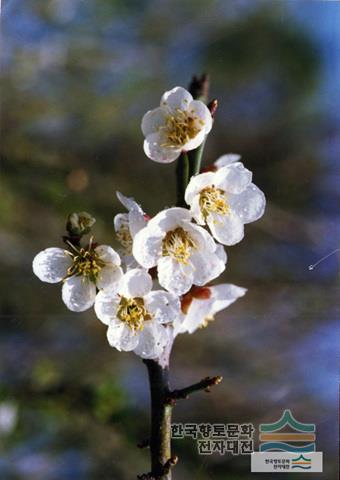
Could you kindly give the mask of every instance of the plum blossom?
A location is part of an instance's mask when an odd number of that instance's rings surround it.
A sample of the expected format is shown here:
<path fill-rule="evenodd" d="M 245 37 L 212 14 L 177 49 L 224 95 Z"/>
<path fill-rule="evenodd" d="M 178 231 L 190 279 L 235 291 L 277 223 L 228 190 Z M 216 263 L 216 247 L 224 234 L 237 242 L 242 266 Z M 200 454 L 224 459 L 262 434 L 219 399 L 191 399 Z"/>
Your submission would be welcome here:
<path fill-rule="evenodd" d="M 133 255 L 142 267 L 149 269 L 157 266 L 159 284 L 167 290 L 177 295 L 181 295 L 187 292 L 193 284 L 201 286 L 219 276 L 225 270 L 226 256 L 217 245 L 211 236 L 206 230 L 192 222 L 192 215 L 188 209 L 174 207 L 162 211 L 152 218 L 144 228 L 138 232 L 134 239 L 133 246 Z"/>
<path fill-rule="evenodd" d="M 212 117 L 210 112 L 206 105 L 201 101 L 193 99 L 192 95 L 188 91 L 181 87 L 176 87 L 171 90 L 164 93 L 161 99 L 160 106 L 147 112 L 142 119 L 141 129 L 145 137 L 144 146 L 145 154 L 151 159 L 157 162 L 164 163 L 168 163 L 177 159 L 182 151 L 189 151 L 194 149 L 201 145 L 212 128 Z"/>
<path fill-rule="evenodd" d="M 104 324 L 108 325 L 107 336 L 110 345 L 121 351 L 133 351 L 138 355 L 144 358 L 157 358 L 162 354 L 169 337 L 165 326 L 180 315 L 180 303 L 178 297 L 168 292 L 161 290 L 152 291 L 152 277 L 143 269 L 131 269 L 123 276 L 116 289 L 103 290 L 98 293 L 95 303 L 95 311 L 97 316 Z"/>
<path fill-rule="evenodd" d="M 233 303 L 239 298 L 245 295 L 247 289 L 230 284 L 220 284 L 220 285 L 200 287 L 193 287 L 187 294 L 182 297 L 181 306 L 182 312 L 181 316 L 175 322 L 175 334 L 187 332 L 191 334 L 200 328 L 207 326 L 208 322 L 214 320 L 214 315 L 227 307 Z"/>
<path fill-rule="evenodd" d="M 62 297 L 63 301 L 69 310 L 77 312 L 85 311 L 94 305 L 97 289 L 110 288 L 118 282 L 123 273 L 120 266 L 121 262 L 120 257 L 114 249 L 106 245 L 102 245 L 96 246 L 91 239 L 87 247 L 77 247 L 69 244 L 70 249 L 66 250 L 61 248 L 47 248 L 36 255 L 33 261 L 33 271 L 38 278 L 43 282 L 52 283 L 62 282 Z"/>
<path fill-rule="evenodd" d="M 128 213 L 120 213 L 114 216 L 114 228 L 116 233 L 116 237 L 122 248 L 118 250 L 122 260 L 122 263 L 126 265 L 127 268 L 134 268 L 138 266 L 132 254 L 132 247 L 134 235 L 140 230 L 147 225 L 148 217 L 144 212 L 139 204 L 132 199 L 125 196 L 121 192 L 116 192 L 117 197 L 128 211 Z"/>
<path fill-rule="evenodd" d="M 216 172 L 206 172 L 191 178 L 185 193 L 185 201 L 190 207 L 191 212 L 198 224 L 203 225 L 207 224 L 214 238 L 223 245 L 233 245 L 241 241 L 244 236 L 244 225 L 258 219 L 263 215 L 265 207 L 265 197 L 262 191 L 252 183 L 252 173 L 240 162 L 232 160 L 230 164 L 218 168 Z"/>

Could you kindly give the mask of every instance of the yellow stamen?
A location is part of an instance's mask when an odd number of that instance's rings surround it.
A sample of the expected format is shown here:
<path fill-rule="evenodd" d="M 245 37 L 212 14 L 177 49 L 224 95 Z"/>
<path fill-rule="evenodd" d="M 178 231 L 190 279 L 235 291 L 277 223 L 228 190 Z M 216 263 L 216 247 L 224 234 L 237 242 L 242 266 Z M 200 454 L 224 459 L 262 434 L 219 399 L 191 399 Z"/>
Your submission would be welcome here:
<path fill-rule="evenodd" d="M 99 256 L 92 247 L 91 244 L 87 250 L 86 248 L 74 249 L 76 253 L 69 252 L 72 258 L 72 262 L 71 266 L 67 269 L 67 277 L 75 276 L 82 276 L 94 282 L 95 282 L 101 270 L 105 266 L 105 262 L 101 260 Z"/>
<path fill-rule="evenodd" d="M 215 320 L 214 316 L 209 316 L 211 317 L 206 317 L 199 327 L 201 329 L 206 328 L 209 324 L 210 323 L 214 321 Z"/>
<path fill-rule="evenodd" d="M 230 209 L 226 199 L 225 193 L 223 190 L 213 187 L 208 187 L 202 190 L 200 193 L 199 203 L 202 214 L 206 219 L 210 213 L 215 213 L 223 215 L 227 215 L 229 213 Z"/>
<path fill-rule="evenodd" d="M 166 118 L 166 124 L 159 129 L 163 131 L 165 141 L 161 145 L 161 147 L 172 148 L 179 148 L 183 146 L 192 139 L 195 138 L 202 128 L 204 122 L 194 114 L 194 111 L 187 111 L 177 108 L 175 114 L 171 115 L 169 114 Z"/>
<path fill-rule="evenodd" d="M 129 227 L 128 222 L 123 222 L 120 226 L 116 233 L 116 235 L 117 239 L 124 249 L 125 254 L 127 255 L 131 255 L 132 253 L 133 240 L 130 231 Z"/>
<path fill-rule="evenodd" d="M 194 242 L 183 228 L 178 227 L 174 230 L 168 231 L 162 243 L 162 256 L 169 256 L 173 258 L 180 263 L 187 264 L 193 249 L 197 248 Z"/>
<path fill-rule="evenodd" d="M 117 311 L 117 318 L 126 323 L 130 329 L 134 331 L 143 330 L 144 326 L 144 322 L 152 319 L 152 315 L 147 311 L 145 307 L 143 298 L 135 297 L 137 298 L 131 298 L 121 297 L 120 303 L 119 303 Z"/>

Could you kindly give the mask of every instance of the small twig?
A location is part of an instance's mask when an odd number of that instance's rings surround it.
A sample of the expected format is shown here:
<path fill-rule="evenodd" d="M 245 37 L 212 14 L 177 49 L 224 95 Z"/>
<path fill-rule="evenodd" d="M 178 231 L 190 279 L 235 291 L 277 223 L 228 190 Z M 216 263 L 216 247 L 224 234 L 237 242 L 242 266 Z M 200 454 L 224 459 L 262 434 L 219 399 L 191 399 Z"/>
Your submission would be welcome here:
<path fill-rule="evenodd" d="M 178 456 L 176 455 L 174 455 L 166 462 L 163 468 L 163 474 L 168 474 L 173 467 L 178 463 Z"/>
<path fill-rule="evenodd" d="M 164 477 L 162 476 L 169 474 L 169 473 L 174 466 L 178 463 L 178 456 L 174 455 L 168 460 L 167 461 L 162 468 L 162 470 L 159 475 L 155 475 L 151 472 L 136 476 L 138 480 L 160 480 Z"/>
<path fill-rule="evenodd" d="M 179 399 L 188 399 L 189 395 L 195 392 L 200 391 L 210 392 L 210 389 L 212 386 L 220 384 L 224 378 L 221 376 L 215 376 L 213 377 L 207 377 L 197 383 L 182 389 L 175 390 L 169 393 L 169 396 L 167 400 L 169 404 L 173 404 Z"/>

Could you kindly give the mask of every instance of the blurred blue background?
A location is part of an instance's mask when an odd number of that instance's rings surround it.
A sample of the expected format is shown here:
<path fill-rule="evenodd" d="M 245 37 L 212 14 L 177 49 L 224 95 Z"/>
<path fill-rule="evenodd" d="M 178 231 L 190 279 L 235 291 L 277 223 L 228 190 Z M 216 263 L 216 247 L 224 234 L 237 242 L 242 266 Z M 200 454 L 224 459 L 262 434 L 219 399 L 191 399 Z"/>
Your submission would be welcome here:
<path fill-rule="evenodd" d="M 172 358 L 172 383 L 178 388 L 208 375 L 222 374 L 225 381 L 208 396 L 201 393 L 178 405 L 174 415 L 175 422 L 220 423 L 274 423 L 285 409 L 289 407 L 299 421 L 317 424 L 317 450 L 324 452 L 324 474 L 317 475 L 320 480 L 337 480 L 339 324 L 339 261 L 335 255 L 310 272 L 307 267 L 339 245 L 340 4 L 334 1 L 214 0 L 100 0 L 89 2 L 78 0 L 3 0 L 1 26 L 1 86 L 2 98 L 0 193 L 1 334 L 0 341 L 0 477 L 8 480 L 131 479 L 148 469 L 148 452 L 136 449 L 136 444 L 147 436 L 149 400 L 145 367 L 134 354 L 122 354 L 108 347 L 104 328 L 91 312 L 72 315 L 61 302 L 60 287 L 40 283 L 31 272 L 32 257 L 46 246 L 60 246 L 66 215 L 71 211 L 88 210 L 97 218 L 96 237 L 102 243 L 114 243 L 112 216 L 122 210 L 115 197 L 116 189 L 136 198 L 150 215 L 175 202 L 174 165 L 157 165 L 144 156 L 139 122 L 145 111 L 156 106 L 162 93 L 176 85 L 186 86 L 194 73 L 208 72 L 211 77 L 211 98 L 218 98 L 220 106 L 205 151 L 205 166 L 226 152 L 240 153 L 246 166 L 254 172 L 254 181 L 267 195 L 268 207 L 262 220 L 247 227 L 245 240 L 228 250 L 229 260 L 223 280 L 249 288 L 246 296 L 220 315 L 207 329 L 177 339 Z M 173 445 L 181 460 L 174 473 L 176 479 L 251 479 L 249 457 L 198 456 L 194 441 L 177 439 Z"/>

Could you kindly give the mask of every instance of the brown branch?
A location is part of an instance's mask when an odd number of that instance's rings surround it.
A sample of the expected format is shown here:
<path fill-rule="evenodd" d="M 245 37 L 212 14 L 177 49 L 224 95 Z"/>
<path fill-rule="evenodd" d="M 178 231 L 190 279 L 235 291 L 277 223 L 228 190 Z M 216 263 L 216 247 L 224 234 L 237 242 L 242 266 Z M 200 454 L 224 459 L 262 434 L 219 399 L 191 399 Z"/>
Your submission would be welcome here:
<path fill-rule="evenodd" d="M 151 457 L 151 465 L 152 469 L 149 477 L 145 476 L 145 480 L 150 479 L 171 480 L 171 471 L 170 464 L 172 456 L 171 453 L 171 424 L 172 406 L 165 401 L 169 395 L 169 371 L 168 367 L 162 368 L 155 360 L 143 360 L 147 367 L 149 376 L 151 403 L 150 453 Z"/>
<path fill-rule="evenodd" d="M 220 384 L 224 378 L 221 376 L 215 376 L 213 377 L 207 377 L 197 383 L 181 389 L 174 390 L 170 392 L 167 400 L 169 404 L 174 405 L 178 399 L 188 399 L 189 395 L 195 392 L 200 391 L 210 392 L 210 389 L 212 386 Z"/>

